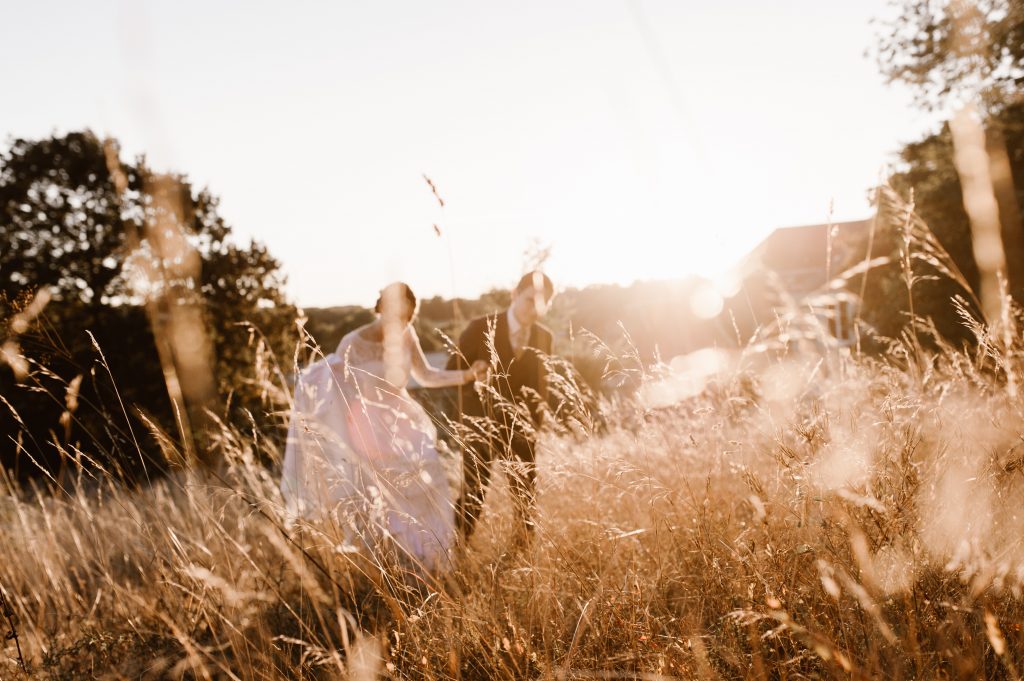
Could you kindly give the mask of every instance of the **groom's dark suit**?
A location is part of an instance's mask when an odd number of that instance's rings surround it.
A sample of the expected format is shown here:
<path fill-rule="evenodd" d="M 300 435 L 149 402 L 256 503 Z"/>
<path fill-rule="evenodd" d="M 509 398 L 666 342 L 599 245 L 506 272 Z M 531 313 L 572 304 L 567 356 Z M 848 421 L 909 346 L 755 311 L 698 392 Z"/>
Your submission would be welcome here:
<path fill-rule="evenodd" d="M 528 529 L 532 527 L 530 519 L 535 493 L 535 433 L 542 415 L 541 402 L 547 401 L 547 374 L 542 356 L 552 353 L 552 332 L 536 322 L 532 325 L 528 341 L 517 357 L 510 338 L 508 310 L 474 319 L 461 334 L 458 345 L 461 356 L 451 357 L 448 369 L 463 369 L 476 360 L 493 361 L 488 339 L 490 328 L 494 330 L 493 348 L 496 355 L 496 367 L 493 362 L 489 386 L 497 395 L 488 390 L 477 391 L 471 383 L 460 388 L 463 423 L 470 428 L 463 454 L 464 485 L 456 510 L 456 523 L 463 537 L 470 536 L 480 513 L 484 495 L 491 473 L 491 464 L 496 459 L 509 461 L 508 478 L 517 514 Z"/>

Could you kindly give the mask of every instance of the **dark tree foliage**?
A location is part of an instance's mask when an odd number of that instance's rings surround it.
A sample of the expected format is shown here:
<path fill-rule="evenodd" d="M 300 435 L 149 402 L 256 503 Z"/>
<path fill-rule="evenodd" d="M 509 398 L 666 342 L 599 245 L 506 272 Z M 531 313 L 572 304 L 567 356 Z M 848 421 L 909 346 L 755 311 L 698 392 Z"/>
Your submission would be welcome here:
<path fill-rule="evenodd" d="M 987 152 L 1000 218 L 1010 292 L 1019 302 L 1024 300 L 1024 240 L 1019 207 L 1024 199 L 1024 4 L 1021 0 L 941 1 L 895 0 L 896 18 L 886 24 L 879 38 L 877 55 L 880 68 L 890 81 L 910 85 L 920 106 L 932 110 L 976 104 L 984 117 Z M 965 210 L 961 184 L 954 162 L 954 142 L 948 124 L 940 130 L 902 148 L 897 169 L 889 183 L 907 200 L 913 197 L 914 206 L 975 292 L 979 289 L 980 277 L 973 253 L 970 221 Z M 894 265 L 869 274 L 864 305 L 866 319 L 883 335 L 894 337 L 905 329 L 910 305 L 898 259 L 902 237 L 891 219 L 880 220 L 875 251 L 892 256 Z M 967 293 L 956 282 L 921 259 L 915 261 L 914 313 L 933 322 L 940 336 L 958 343 L 972 340 L 954 305 L 953 297 Z"/>
<path fill-rule="evenodd" d="M 163 461 L 145 418 L 176 438 L 175 420 L 144 300 L 132 259 L 142 252 L 151 252 L 162 217 L 152 194 L 152 178 L 159 177 L 180 203 L 179 226 L 198 261 L 198 275 L 167 283 L 171 306 L 187 298 L 200 309 L 213 356 L 213 376 L 220 398 L 216 407 L 231 420 L 248 423 L 248 410 L 259 423 L 269 418 L 261 401 L 263 387 L 253 380 L 253 366 L 260 339 L 280 357 L 291 357 L 295 338 L 294 309 L 285 299 L 279 263 L 257 242 L 243 247 L 232 242 L 231 230 L 218 213 L 218 201 L 210 192 L 193 188 L 184 176 L 155 176 L 140 157 L 134 164 L 119 160 L 124 182 L 120 192 L 110 170 L 103 142 L 88 131 L 38 140 L 15 139 L 0 158 L 0 339 L 15 342 L 29 362 L 28 374 L 19 381 L 11 366 L 0 363 L 0 392 L 7 404 L 0 405 L 0 448 L 4 465 L 25 478 L 45 469 L 53 474 L 68 464 L 64 452 L 93 459 L 95 465 L 122 470 L 131 479 L 160 468 Z M 13 328 L 12 319 L 42 290 L 53 297 L 27 329 Z M 69 386 L 81 375 L 76 409 L 68 409 Z"/>
<path fill-rule="evenodd" d="M 962 275 L 972 292 L 979 289 L 979 272 L 973 256 L 970 225 L 963 203 L 960 181 L 953 163 L 953 145 L 948 125 L 941 130 L 907 146 L 899 154 L 900 168 L 890 178 L 890 185 L 907 201 L 913 198 L 915 212 L 922 218 Z M 903 217 L 886 210 L 883 205 L 878 222 L 874 254 L 890 256 L 892 264 L 869 272 L 864 304 L 865 318 L 882 336 L 896 337 L 903 331 L 908 321 L 909 303 L 899 255 L 903 240 L 902 232 Z M 973 341 L 973 336 L 964 325 L 953 300 L 955 296 L 970 298 L 971 294 L 952 277 L 922 258 L 914 258 L 913 265 L 915 276 L 919 278 L 914 285 L 914 311 L 917 316 L 932 320 L 941 336 L 956 343 Z M 1024 201 L 1024 105 L 1012 105 L 1002 110 L 995 119 L 1005 132 L 1005 141 L 1013 179 L 1013 190 L 1018 202 Z M 1007 252 L 1012 295 L 1019 301 L 1024 300 L 1020 270 L 1024 264 L 1011 248 Z"/>

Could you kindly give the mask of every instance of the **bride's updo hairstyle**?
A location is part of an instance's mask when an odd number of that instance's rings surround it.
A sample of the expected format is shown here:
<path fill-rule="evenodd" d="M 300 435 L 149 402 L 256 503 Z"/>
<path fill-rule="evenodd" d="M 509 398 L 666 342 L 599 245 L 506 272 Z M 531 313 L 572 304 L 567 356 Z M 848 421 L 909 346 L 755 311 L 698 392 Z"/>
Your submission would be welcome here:
<path fill-rule="evenodd" d="M 417 311 L 418 301 L 415 295 L 409 286 L 402 282 L 394 282 L 382 289 L 374 307 L 375 312 L 383 316 L 403 316 L 406 322 L 411 321 Z M 395 311 L 394 315 L 385 315 L 385 311 L 390 312 Z M 399 310 L 407 314 L 402 315 Z"/>

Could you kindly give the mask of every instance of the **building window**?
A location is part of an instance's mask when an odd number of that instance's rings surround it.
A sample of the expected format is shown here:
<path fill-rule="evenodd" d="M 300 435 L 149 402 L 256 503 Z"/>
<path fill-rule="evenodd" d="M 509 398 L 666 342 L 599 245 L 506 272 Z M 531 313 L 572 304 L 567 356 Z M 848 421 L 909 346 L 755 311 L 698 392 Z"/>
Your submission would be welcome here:
<path fill-rule="evenodd" d="M 839 341 L 853 341 L 853 311 L 854 307 L 852 301 L 846 298 L 840 298 L 829 305 L 828 312 L 828 327 L 831 334 Z"/>

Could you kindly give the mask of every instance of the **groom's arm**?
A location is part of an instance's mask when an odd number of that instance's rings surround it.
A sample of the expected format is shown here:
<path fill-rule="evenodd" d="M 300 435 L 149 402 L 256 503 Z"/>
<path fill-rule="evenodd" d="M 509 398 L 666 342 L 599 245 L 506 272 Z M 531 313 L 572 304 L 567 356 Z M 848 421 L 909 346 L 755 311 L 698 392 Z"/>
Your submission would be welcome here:
<path fill-rule="evenodd" d="M 446 369 L 453 370 L 466 370 L 476 359 L 481 359 L 480 342 L 479 320 L 472 320 L 460 336 L 457 343 L 457 352 L 449 357 Z"/>
<path fill-rule="evenodd" d="M 547 364 L 544 362 L 544 358 L 551 355 L 553 348 L 553 335 L 546 327 L 540 327 L 539 342 L 538 350 L 543 354 L 537 357 L 537 373 L 538 381 L 537 390 L 541 403 L 547 405 L 553 411 L 556 406 L 552 401 L 549 389 L 549 384 Z"/>

